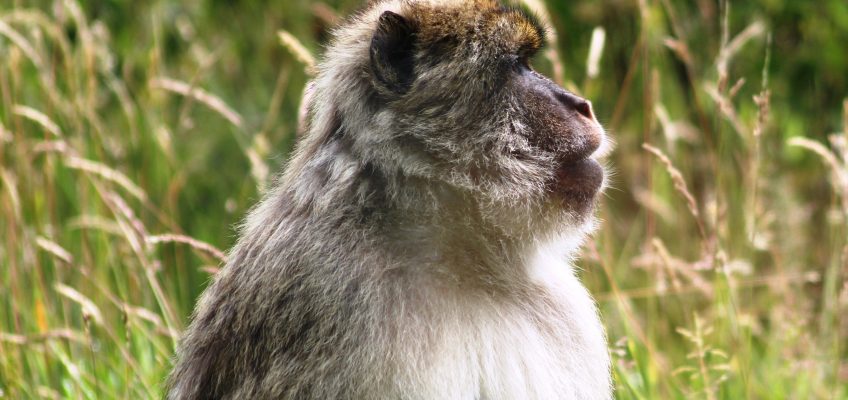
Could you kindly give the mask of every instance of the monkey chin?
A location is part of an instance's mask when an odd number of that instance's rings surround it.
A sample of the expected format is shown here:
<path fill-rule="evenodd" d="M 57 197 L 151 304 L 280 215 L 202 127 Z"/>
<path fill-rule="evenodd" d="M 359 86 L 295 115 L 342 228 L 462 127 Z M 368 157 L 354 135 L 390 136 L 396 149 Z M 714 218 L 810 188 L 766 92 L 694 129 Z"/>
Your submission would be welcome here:
<path fill-rule="evenodd" d="M 588 157 L 574 162 L 562 163 L 558 168 L 550 188 L 553 197 L 565 210 L 586 218 L 592 214 L 596 200 L 605 183 L 605 172 L 603 167 L 596 159 Z"/>
<path fill-rule="evenodd" d="M 566 154 L 562 154 L 549 185 L 549 190 L 553 200 L 572 215 L 583 219 L 592 216 L 598 196 L 604 189 L 606 181 L 606 173 L 604 168 L 598 160 L 605 158 L 612 150 L 613 144 L 597 121 L 592 118 L 582 118 L 577 121 L 581 134 L 577 136 L 580 140 L 576 140 L 574 145 Z"/>

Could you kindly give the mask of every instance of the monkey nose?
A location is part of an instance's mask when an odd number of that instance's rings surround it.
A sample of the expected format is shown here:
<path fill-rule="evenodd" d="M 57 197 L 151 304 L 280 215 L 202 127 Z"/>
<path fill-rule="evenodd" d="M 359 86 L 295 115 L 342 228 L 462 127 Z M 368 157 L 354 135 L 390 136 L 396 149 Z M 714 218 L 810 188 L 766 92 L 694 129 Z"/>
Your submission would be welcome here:
<path fill-rule="evenodd" d="M 564 90 L 558 90 L 556 94 L 557 99 L 564 105 L 576 111 L 581 115 L 591 120 L 594 120 L 592 105 L 590 101 Z"/>
<path fill-rule="evenodd" d="M 575 109 L 582 115 L 591 120 L 595 119 L 594 118 L 591 101 L 582 99 L 575 105 Z"/>

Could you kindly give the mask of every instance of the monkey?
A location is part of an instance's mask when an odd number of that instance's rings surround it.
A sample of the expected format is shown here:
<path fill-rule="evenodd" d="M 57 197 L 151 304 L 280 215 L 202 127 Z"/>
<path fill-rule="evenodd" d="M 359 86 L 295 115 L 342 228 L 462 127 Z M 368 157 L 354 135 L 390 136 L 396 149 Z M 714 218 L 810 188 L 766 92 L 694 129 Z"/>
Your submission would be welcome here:
<path fill-rule="evenodd" d="M 166 388 L 168 399 L 612 399 L 611 368 L 606 338 L 597 307 L 575 272 L 574 261 L 579 248 L 597 225 L 596 203 L 608 180 L 602 160 L 609 141 L 589 101 L 566 90 L 533 69 L 529 61 L 544 46 L 547 27 L 523 8 L 495 0 L 376 0 L 338 26 L 311 82 L 304 133 L 276 182 L 249 213 L 225 265 L 199 299 L 192 320 L 180 342 Z"/>

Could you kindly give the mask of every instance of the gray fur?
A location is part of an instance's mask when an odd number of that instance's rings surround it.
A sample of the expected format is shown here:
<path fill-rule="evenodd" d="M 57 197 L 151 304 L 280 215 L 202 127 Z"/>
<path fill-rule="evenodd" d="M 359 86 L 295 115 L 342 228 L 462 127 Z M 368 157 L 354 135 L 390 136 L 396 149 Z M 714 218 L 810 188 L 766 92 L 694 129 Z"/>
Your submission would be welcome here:
<path fill-rule="evenodd" d="M 586 159 L 603 140 L 603 131 L 594 119 L 578 118 L 534 89 L 495 65 L 535 44 L 533 28 L 518 11 L 503 8 L 493 0 L 389 0 L 375 3 L 338 29 L 310 90 L 306 133 L 280 180 L 248 215 L 228 262 L 203 295 L 178 350 L 176 365 L 167 384 L 169 399 L 611 399 L 609 363 L 604 333 L 591 297 L 574 275 L 570 258 L 593 225 L 592 208 L 604 176 Z M 374 71 L 368 52 L 383 12 L 392 11 L 415 25 L 415 76 L 410 85 L 387 86 Z M 546 87 L 550 82 L 532 73 L 527 79 Z"/>

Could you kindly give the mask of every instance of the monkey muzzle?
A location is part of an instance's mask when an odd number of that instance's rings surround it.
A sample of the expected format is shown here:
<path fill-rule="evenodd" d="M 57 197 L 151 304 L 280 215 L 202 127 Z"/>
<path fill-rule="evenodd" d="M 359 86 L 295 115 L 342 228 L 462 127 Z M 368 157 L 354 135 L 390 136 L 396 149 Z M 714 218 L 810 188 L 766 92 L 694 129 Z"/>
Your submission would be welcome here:
<path fill-rule="evenodd" d="M 604 130 L 595 118 L 591 102 L 557 87 L 554 95 L 565 108 L 570 117 L 570 129 L 566 132 L 559 133 L 567 136 L 568 149 L 559 156 L 554 186 L 554 191 L 566 201 L 569 205 L 578 207 L 592 204 L 596 196 L 603 187 L 605 179 L 604 169 L 598 160 L 607 152 Z"/>

